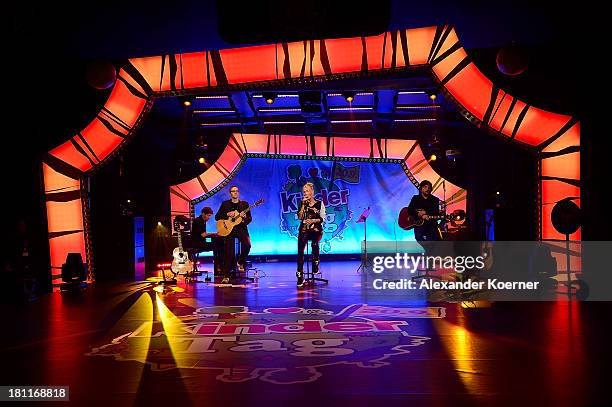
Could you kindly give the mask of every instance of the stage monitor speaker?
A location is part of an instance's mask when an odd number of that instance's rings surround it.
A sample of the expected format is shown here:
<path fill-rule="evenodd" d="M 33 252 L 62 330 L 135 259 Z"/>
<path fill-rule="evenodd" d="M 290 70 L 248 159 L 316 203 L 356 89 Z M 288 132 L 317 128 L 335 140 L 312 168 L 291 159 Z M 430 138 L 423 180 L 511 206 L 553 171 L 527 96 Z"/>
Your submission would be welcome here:
<path fill-rule="evenodd" d="M 87 273 L 86 272 L 86 265 L 83 263 L 82 258 L 80 253 L 68 253 L 66 261 L 62 266 L 61 277 L 63 282 L 71 283 L 85 281 Z"/>
<path fill-rule="evenodd" d="M 579 207 L 571 200 L 573 198 L 565 198 L 554 205 L 551 214 L 551 220 L 555 229 L 560 233 L 567 235 L 574 233 L 578 230 L 581 225 L 581 212 Z"/>

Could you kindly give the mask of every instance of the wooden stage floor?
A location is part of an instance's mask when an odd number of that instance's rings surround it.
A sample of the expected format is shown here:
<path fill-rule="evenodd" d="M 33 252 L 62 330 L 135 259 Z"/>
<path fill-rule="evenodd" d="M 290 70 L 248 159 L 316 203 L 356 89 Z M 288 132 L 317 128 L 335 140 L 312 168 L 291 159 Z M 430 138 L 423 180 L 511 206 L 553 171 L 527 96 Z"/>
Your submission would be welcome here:
<path fill-rule="evenodd" d="M 612 307 L 610 303 L 568 302 L 461 303 L 431 302 L 417 298 L 398 303 L 364 301 L 356 262 L 332 262 L 324 265 L 323 274 L 331 283 L 303 289 L 295 288 L 294 263 L 259 263 L 260 279 L 256 284 L 232 287 L 201 283 L 162 288 L 153 282 L 98 283 L 78 295 L 53 293 L 27 305 L 4 305 L 5 328 L 1 339 L 2 369 L 1 385 L 70 385 L 70 402 L 56 405 L 111 406 L 152 405 L 251 406 L 267 405 L 322 406 L 344 404 L 348 406 L 466 405 L 531 405 L 572 406 L 605 405 L 609 401 L 610 341 L 606 333 Z"/>

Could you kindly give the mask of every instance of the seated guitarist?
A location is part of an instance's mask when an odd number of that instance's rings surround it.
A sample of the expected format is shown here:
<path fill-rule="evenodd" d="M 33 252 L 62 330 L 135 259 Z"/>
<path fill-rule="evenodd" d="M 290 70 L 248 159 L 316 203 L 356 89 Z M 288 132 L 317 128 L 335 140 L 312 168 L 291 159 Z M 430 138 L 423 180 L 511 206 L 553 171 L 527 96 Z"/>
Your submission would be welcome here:
<path fill-rule="evenodd" d="M 215 239 L 209 241 L 206 239 L 216 238 L 218 233 L 207 232 L 206 222 L 212 217 L 213 211 L 211 207 L 203 207 L 199 216 L 193 220 L 191 230 L 190 251 L 197 253 L 204 251 L 213 251 L 215 267 L 217 271 L 220 262 L 218 258 L 219 253 L 218 246 Z"/>
<path fill-rule="evenodd" d="M 234 185 L 229 190 L 231 199 L 223 201 L 215 216 L 215 220 L 229 219 L 235 217 L 241 216 L 244 221 L 233 227 L 231 233 L 223 238 L 223 251 L 222 272 L 223 278 L 222 283 L 228 283 L 234 251 L 234 238 L 238 239 L 240 243 L 240 253 L 237 261 L 239 272 L 244 272 L 246 265 L 246 260 L 251 248 L 251 243 L 247 225 L 253 220 L 250 211 L 244 212 L 249 206 L 248 202 L 239 200 L 239 188 Z"/>
<path fill-rule="evenodd" d="M 425 221 L 423 225 L 414 227 L 415 238 L 418 242 L 427 241 L 435 241 L 442 240 L 441 232 L 438 227 L 438 221 L 428 218 L 432 216 L 440 215 L 440 200 L 436 197 L 432 195 L 432 183 L 427 180 L 423 180 L 419 185 L 419 195 L 413 196 L 408 207 L 409 214 L 417 219 L 422 219 Z"/>

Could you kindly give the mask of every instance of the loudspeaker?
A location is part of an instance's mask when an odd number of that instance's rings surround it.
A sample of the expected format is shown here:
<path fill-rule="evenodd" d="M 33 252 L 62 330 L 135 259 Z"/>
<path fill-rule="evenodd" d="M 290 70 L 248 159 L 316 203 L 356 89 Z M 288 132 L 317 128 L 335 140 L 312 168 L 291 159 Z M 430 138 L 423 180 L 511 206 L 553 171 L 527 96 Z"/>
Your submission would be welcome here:
<path fill-rule="evenodd" d="M 62 266 L 61 277 L 63 282 L 70 283 L 85 281 L 87 273 L 86 270 L 86 265 L 83 263 L 82 258 L 80 253 L 68 253 L 66 261 Z"/>

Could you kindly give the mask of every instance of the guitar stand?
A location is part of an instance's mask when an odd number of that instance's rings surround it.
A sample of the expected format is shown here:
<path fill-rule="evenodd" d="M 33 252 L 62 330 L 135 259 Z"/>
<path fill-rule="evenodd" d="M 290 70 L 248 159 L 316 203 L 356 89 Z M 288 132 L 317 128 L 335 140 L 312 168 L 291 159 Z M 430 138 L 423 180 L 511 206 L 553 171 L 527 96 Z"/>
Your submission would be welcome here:
<path fill-rule="evenodd" d="M 163 279 L 156 284 L 161 285 L 176 285 L 177 283 L 176 277 L 175 279 L 174 277 L 171 279 L 167 279 L 166 274 L 166 267 L 162 267 L 161 269 L 162 273 L 162 277 Z"/>

